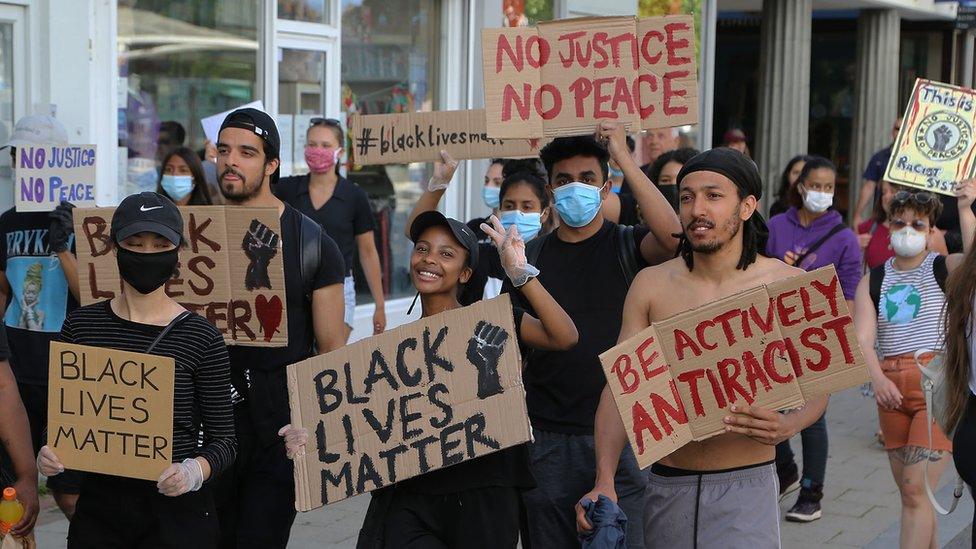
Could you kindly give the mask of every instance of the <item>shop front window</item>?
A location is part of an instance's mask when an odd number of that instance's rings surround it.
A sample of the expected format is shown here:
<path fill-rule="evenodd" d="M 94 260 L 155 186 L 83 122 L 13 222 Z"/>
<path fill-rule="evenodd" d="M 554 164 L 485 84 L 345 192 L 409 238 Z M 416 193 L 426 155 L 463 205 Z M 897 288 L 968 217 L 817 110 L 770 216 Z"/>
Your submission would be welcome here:
<path fill-rule="evenodd" d="M 438 106 L 436 95 L 439 69 L 440 21 L 439 2 L 435 0 L 405 0 L 398 2 L 383 0 L 342 0 L 342 56 L 341 60 L 342 108 L 346 115 L 353 113 L 374 114 L 436 110 Z M 390 298 L 408 297 L 413 291 L 409 276 L 409 261 L 412 245 L 404 235 L 406 219 L 421 193 L 421 183 L 430 177 L 431 165 L 423 162 L 403 165 L 353 166 L 348 173 L 349 179 L 360 185 L 370 197 L 376 220 L 375 234 L 381 262 L 385 292 Z M 359 302 L 371 299 L 361 272 L 356 275 Z"/>
<path fill-rule="evenodd" d="M 256 100 L 260 89 L 257 82 L 259 53 L 258 18 L 262 12 L 260 0 L 119 0 L 118 14 L 119 78 L 119 164 L 120 198 L 136 192 L 156 189 L 160 162 L 167 152 L 177 146 L 186 145 L 202 156 L 206 139 L 200 119 Z M 215 168 L 210 162 L 204 161 L 205 173 L 216 194 Z"/>
<path fill-rule="evenodd" d="M 329 24 L 329 8 L 332 0 L 278 0 L 277 5 L 277 14 L 279 19 L 324 24 Z"/>

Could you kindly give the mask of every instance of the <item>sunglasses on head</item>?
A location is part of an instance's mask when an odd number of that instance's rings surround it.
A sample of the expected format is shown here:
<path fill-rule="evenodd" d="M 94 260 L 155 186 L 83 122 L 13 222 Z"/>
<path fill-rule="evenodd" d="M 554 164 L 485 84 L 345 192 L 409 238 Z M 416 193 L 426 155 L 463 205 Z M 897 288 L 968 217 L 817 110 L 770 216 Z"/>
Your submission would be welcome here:
<path fill-rule="evenodd" d="M 337 127 L 341 127 L 341 123 L 339 120 L 332 118 L 315 117 L 315 118 L 310 119 L 310 126 L 317 126 L 321 125 Z"/>
<path fill-rule="evenodd" d="M 918 205 L 924 206 L 929 204 L 935 200 L 934 194 L 926 191 L 920 191 L 916 192 L 908 191 L 898 191 L 894 196 L 892 200 L 892 204 L 904 204 L 909 202 L 913 202 Z"/>

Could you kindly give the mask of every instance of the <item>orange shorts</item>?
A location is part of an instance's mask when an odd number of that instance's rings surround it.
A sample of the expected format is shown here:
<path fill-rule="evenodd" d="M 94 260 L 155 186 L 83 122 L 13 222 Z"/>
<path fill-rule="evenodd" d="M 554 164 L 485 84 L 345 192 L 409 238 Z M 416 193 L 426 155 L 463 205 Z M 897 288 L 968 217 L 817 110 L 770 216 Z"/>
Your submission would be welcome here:
<path fill-rule="evenodd" d="M 889 379 L 894 382 L 903 397 L 901 406 L 893 410 L 878 407 L 880 425 L 884 438 L 885 449 L 890 450 L 908 446 L 930 448 L 927 426 L 929 415 L 925 406 L 924 394 L 921 385 L 921 373 L 912 354 L 906 354 L 885 358 L 882 363 L 882 370 Z M 937 425 L 933 423 L 932 430 L 932 449 L 952 452 L 952 444 Z M 930 360 L 932 355 L 923 356 L 924 363 Z"/>

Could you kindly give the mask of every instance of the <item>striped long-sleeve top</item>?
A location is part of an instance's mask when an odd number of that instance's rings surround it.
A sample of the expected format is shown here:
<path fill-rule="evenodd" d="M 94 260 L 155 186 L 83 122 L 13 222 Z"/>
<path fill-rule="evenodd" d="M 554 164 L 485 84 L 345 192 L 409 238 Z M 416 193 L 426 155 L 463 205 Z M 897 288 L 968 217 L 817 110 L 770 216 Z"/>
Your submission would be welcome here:
<path fill-rule="evenodd" d="M 176 364 L 174 396 L 172 462 L 181 462 L 184 458 L 203 456 L 212 468 L 211 479 L 229 467 L 235 459 L 237 447 L 231 400 L 229 359 L 227 349 L 220 332 L 200 315 L 191 314 L 168 333 L 156 346 L 152 354 L 174 358 Z M 60 340 L 70 343 L 143 353 L 160 333 L 164 327 L 137 323 L 121 318 L 112 311 L 109 300 L 76 309 L 68 315 L 62 327 Z"/>

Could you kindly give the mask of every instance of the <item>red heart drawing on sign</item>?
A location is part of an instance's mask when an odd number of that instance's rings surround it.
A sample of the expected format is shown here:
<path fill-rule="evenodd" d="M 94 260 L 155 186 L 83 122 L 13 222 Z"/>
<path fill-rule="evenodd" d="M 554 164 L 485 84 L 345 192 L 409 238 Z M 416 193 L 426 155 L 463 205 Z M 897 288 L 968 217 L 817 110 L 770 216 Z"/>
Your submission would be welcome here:
<path fill-rule="evenodd" d="M 282 318 L 283 305 L 279 296 L 274 296 L 269 300 L 263 295 L 258 295 L 255 300 L 255 311 L 264 333 L 264 340 L 269 343 L 277 330 Z"/>

